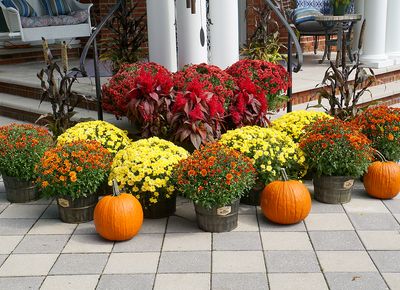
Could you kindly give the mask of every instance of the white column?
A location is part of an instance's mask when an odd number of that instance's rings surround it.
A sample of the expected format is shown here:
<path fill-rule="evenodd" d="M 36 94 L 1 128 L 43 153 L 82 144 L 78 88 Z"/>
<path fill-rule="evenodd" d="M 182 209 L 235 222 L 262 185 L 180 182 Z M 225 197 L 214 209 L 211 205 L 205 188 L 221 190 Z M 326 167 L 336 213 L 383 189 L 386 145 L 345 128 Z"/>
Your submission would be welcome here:
<path fill-rule="evenodd" d="M 209 10 L 211 22 L 210 29 L 210 62 L 215 65 L 219 66 L 220 68 L 224 69 L 239 60 L 239 33 L 238 10 L 238 0 L 209 0 Z"/>
<path fill-rule="evenodd" d="M 386 51 L 389 57 L 394 60 L 396 64 L 400 64 L 400 14 L 399 16 L 400 10 L 400 0 L 388 0 L 387 26 L 386 43 Z"/>
<path fill-rule="evenodd" d="M 366 20 L 365 34 L 364 37 L 363 53 L 361 59 L 368 66 L 375 68 L 380 68 L 393 65 L 394 61 L 387 58 L 386 51 L 386 28 L 387 6 L 387 0 L 365 0 L 364 7 L 364 16 Z"/>
<path fill-rule="evenodd" d="M 354 23 L 353 30 L 354 34 L 353 35 L 353 40 L 352 47 L 353 51 L 357 51 L 358 47 L 359 38 L 362 24 L 364 19 L 364 0 L 355 0 L 354 4 L 355 6 L 355 12 L 356 14 L 360 14 L 362 15 L 362 19 L 359 21 Z"/>
<path fill-rule="evenodd" d="M 207 38 L 206 0 L 196 0 L 196 14 L 192 14 L 190 9 L 186 8 L 186 0 L 176 0 L 176 7 L 177 15 L 176 19 L 177 23 L 178 45 L 178 67 L 181 68 L 187 64 L 208 63 Z M 200 29 L 203 28 L 205 39 L 204 45 L 201 44 Z M 162 2 L 160 0 L 155 1 Z"/>
<path fill-rule="evenodd" d="M 160 64 L 164 66 L 174 73 L 177 69 L 177 59 L 176 38 L 175 15 L 175 9 L 174 0 L 165 0 L 161 1 L 157 0 L 147 0 L 146 4 L 147 8 L 148 46 L 149 44 L 149 60 Z"/>

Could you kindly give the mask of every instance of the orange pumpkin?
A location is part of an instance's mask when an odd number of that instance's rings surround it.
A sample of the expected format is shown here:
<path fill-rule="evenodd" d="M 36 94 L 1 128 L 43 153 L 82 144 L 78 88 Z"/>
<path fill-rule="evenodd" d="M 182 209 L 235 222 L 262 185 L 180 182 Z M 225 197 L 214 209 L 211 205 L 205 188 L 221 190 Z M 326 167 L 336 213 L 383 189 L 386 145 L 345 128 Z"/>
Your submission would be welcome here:
<path fill-rule="evenodd" d="M 274 181 L 266 186 L 262 193 L 261 200 L 261 208 L 265 217 L 274 222 L 280 224 L 294 224 L 301 221 L 307 217 L 311 209 L 311 196 L 306 186 L 301 182 L 294 180 L 289 180 L 284 169 L 282 169 L 283 181 Z"/>
<path fill-rule="evenodd" d="M 128 240 L 135 236 L 139 231 L 143 222 L 143 212 L 141 204 L 133 195 L 125 193 L 120 193 L 115 179 L 113 182 L 113 195 L 109 195 L 102 198 L 95 207 L 94 214 L 94 222 L 97 233 L 107 240 L 118 241 Z"/>
<path fill-rule="evenodd" d="M 391 161 L 387 161 L 381 153 L 377 152 L 377 153 L 383 161 L 378 161 L 374 162 L 369 166 L 366 174 L 364 175 L 363 180 L 364 186 L 368 194 L 373 197 L 381 199 L 390 199 L 396 196 L 400 191 L 400 165 L 396 163 Z"/>

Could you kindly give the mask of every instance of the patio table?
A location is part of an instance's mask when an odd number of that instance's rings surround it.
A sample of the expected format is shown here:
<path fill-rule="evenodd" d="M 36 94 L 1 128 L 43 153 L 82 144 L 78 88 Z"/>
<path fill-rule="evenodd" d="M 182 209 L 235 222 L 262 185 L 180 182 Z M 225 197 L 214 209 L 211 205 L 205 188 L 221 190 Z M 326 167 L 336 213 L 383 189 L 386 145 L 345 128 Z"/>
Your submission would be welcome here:
<path fill-rule="evenodd" d="M 347 14 L 342 16 L 326 15 L 316 16 L 315 20 L 322 23 L 326 27 L 326 31 L 325 38 L 326 36 L 324 54 L 322 58 L 319 62 L 322 63 L 325 59 L 330 51 L 330 47 L 336 44 L 337 50 L 336 65 L 338 66 L 340 58 L 343 58 L 345 63 L 346 50 L 347 42 L 347 34 L 350 35 L 352 26 L 355 22 L 360 21 L 362 17 L 360 14 Z M 334 30 L 337 35 L 337 40 L 330 40 L 330 36 Z M 353 60 L 349 51 L 349 56 L 350 60 Z M 349 34 L 344 32 L 349 29 Z"/>

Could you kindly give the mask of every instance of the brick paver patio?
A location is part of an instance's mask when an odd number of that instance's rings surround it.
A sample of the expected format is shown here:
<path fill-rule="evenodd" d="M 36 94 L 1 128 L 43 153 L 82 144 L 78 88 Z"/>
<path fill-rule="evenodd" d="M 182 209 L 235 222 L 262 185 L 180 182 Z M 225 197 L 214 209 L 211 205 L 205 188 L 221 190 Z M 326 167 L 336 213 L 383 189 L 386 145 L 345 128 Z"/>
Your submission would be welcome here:
<path fill-rule="evenodd" d="M 41 200 L 27 204 L 9 204 L 6 200 L 3 185 L 0 181 L 0 289 L 141 289 L 251 289 L 304 290 L 321 289 L 360 289 L 365 290 L 400 289 L 400 199 L 381 201 L 367 197 L 361 183 L 357 183 L 351 203 L 343 205 L 328 205 L 313 201 L 312 212 L 304 222 L 290 226 L 281 226 L 270 223 L 262 215 L 259 208 L 241 205 L 238 229 L 228 233 L 206 233 L 197 228 L 192 203 L 179 199 L 176 214 L 168 219 L 146 220 L 138 236 L 129 241 L 115 243 L 103 240 L 95 232 L 93 223 L 76 225 L 63 223 L 58 220 L 56 205 L 50 200 Z"/>

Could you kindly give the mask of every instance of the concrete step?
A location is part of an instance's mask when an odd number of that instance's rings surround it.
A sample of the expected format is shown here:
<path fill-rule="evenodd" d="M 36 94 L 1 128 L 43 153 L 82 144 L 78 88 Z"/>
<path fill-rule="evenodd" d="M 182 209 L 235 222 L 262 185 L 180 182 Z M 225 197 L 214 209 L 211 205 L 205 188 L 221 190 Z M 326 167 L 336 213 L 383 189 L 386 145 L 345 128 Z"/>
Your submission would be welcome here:
<path fill-rule="evenodd" d="M 0 93 L 0 116 L 4 116 L 8 118 L 34 123 L 40 116 L 52 112 L 51 102 L 44 102 L 40 103 L 40 100 L 13 95 L 10 94 Z M 124 130 L 129 130 L 131 127 L 129 120 L 125 118 L 121 120 L 117 120 L 113 114 L 104 113 L 104 120 L 113 124 Z M 74 110 L 78 113 L 72 119 L 77 120 L 84 118 L 89 118 L 97 121 L 97 111 L 81 108 L 77 108 Z"/>
<path fill-rule="evenodd" d="M 383 103 L 391 106 L 400 107 L 400 81 L 395 81 L 393 82 L 387 83 L 371 87 L 370 89 L 370 93 L 367 92 L 360 98 L 359 105 L 367 105 L 372 103 L 377 102 Z M 300 110 L 304 110 L 310 107 L 314 106 L 318 104 L 318 100 L 313 100 L 311 101 L 293 105 L 293 111 Z M 271 117 L 273 119 L 277 118 L 285 113 L 285 111 L 281 111 Z M 324 99 L 322 101 L 322 105 L 329 109 L 329 104 L 328 100 Z M 312 110 L 320 111 L 324 111 L 324 108 L 309 108 Z"/>

